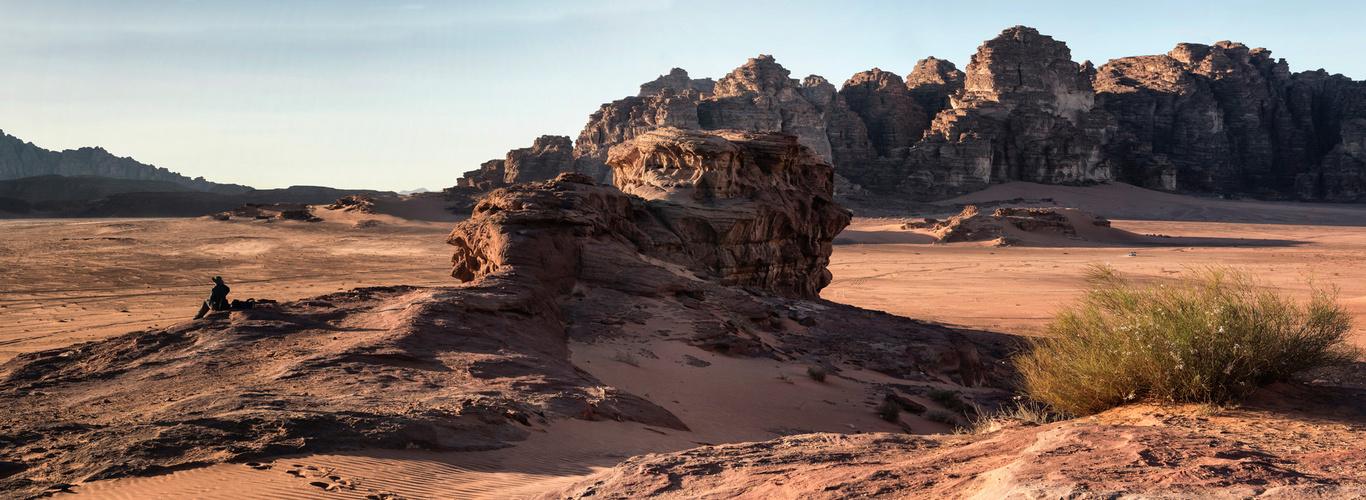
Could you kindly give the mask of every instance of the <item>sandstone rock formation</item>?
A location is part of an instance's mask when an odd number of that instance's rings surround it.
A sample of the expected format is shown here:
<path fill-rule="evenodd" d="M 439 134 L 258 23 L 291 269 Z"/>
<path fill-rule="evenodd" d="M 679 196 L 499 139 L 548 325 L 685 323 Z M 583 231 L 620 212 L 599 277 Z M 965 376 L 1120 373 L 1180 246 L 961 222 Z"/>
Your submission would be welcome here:
<path fill-rule="evenodd" d="M 599 187 L 591 189 L 577 186 L 589 183 L 589 178 L 580 174 L 563 174 L 553 187 L 586 192 L 572 204 L 535 187 L 512 187 L 493 193 L 474 209 L 474 217 L 456 228 L 447 241 L 456 247 L 454 276 L 467 281 L 516 265 L 517 259 L 556 262 L 545 269 L 566 275 L 540 278 L 549 286 L 563 289 L 562 282 L 576 275 L 585 254 L 604 269 L 617 268 L 615 275 L 628 270 L 639 274 L 631 280 L 663 284 L 669 281 L 650 277 L 643 271 L 624 265 L 635 252 L 705 271 L 728 284 L 760 287 L 788 297 L 814 299 L 831 278 L 827 266 L 834 236 L 849 223 L 850 215 L 833 202 L 833 169 L 787 135 L 728 131 L 704 132 L 667 128 L 650 131 L 614 148 L 609 158 L 619 190 Z M 629 235 L 637 247 L 628 252 L 583 251 L 563 239 L 582 238 L 584 230 L 595 237 L 604 232 Z M 498 230 L 511 225 L 535 227 L 547 224 L 542 218 L 577 220 L 579 225 L 535 232 Z M 561 208 L 573 214 L 532 212 Z M 654 295 L 677 290 L 634 290 Z M 550 255 L 536 255 L 528 249 L 546 248 Z"/>
<path fill-rule="evenodd" d="M 1001 247 L 1026 243 L 1024 232 L 1078 240 L 1085 240 L 1087 234 L 1095 234 L 1094 228 L 1111 228 L 1110 223 L 1107 219 L 1069 208 L 1024 208 L 1002 207 L 989 215 L 981 212 L 980 208 L 974 205 L 967 205 L 961 213 L 945 220 L 928 219 L 903 224 L 902 229 L 923 230 L 935 236 L 938 241 L 944 243 L 990 241 Z"/>
<path fill-rule="evenodd" d="M 251 189 L 246 186 L 213 183 L 200 178 L 191 178 L 160 168 L 140 163 L 131 158 L 114 156 L 102 148 L 92 147 L 57 152 L 45 149 L 0 131 L 0 180 L 16 179 L 48 175 L 77 176 L 92 176 L 115 179 L 171 182 L 193 190 L 223 194 L 239 194 Z"/>
<path fill-rule="evenodd" d="M 374 214 L 374 199 L 372 195 L 360 194 L 343 197 L 338 199 L 333 203 L 324 208 L 331 210 L 341 210 L 350 212 Z"/>
<path fill-rule="evenodd" d="M 716 82 L 709 78 L 699 79 L 691 79 L 686 71 L 680 68 L 673 68 L 668 75 L 661 75 L 658 79 L 641 85 L 638 97 L 645 98 L 663 93 L 666 89 L 676 94 L 682 94 L 690 91 L 694 91 L 703 94 L 709 94 L 713 92 Z"/>
<path fill-rule="evenodd" d="M 609 160 L 617 186 L 624 192 L 649 200 L 651 207 L 679 237 L 688 252 L 727 283 L 771 289 L 787 296 L 812 299 L 831 281 L 828 265 L 834 236 L 850 222 L 850 214 L 833 201 L 833 168 L 790 135 L 721 130 L 709 133 L 668 128 L 652 131 L 613 148 Z"/>
<path fill-rule="evenodd" d="M 676 94 L 672 88 L 665 88 L 658 94 L 645 97 L 630 97 L 604 105 L 589 117 L 589 122 L 579 136 L 574 150 L 576 171 L 587 174 L 601 183 L 611 183 L 611 168 L 605 164 L 611 146 L 627 141 L 644 132 L 661 127 L 699 128 L 697 104 L 703 95 L 695 90 Z"/>
<path fill-rule="evenodd" d="M 1019 180 L 1052 184 L 1110 181 L 1112 172 L 1102 163 L 1101 140 L 1110 126 L 1108 115 L 1094 109 L 1094 94 L 1090 87 L 1088 67 L 1072 62 L 1067 46 L 1030 28 L 1016 26 L 983 44 L 966 69 L 963 90 L 951 98 L 953 109 L 942 111 L 934 120 L 922 143 L 916 144 L 905 157 L 887 163 L 902 179 L 894 190 L 931 199 L 983 189 L 988 185 Z"/>
<path fill-rule="evenodd" d="M 964 88 L 964 74 L 952 62 L 934 57 L 928 57 L 919 61 L 913 70 L 906 78 L 906 84 L 912 96 L 928 116 L 932 117 L 942 111 L 951 107 L 951 98 Z"/>
<path fill-rule="evenodd" d="M 472 187 L 487 190 L 515 183 L 552 178 L 562 172 L 571 171 L 574 163 L 572 142 L 569 137 L 548 135 L 537 138 L 529 148 L 516 149 L 509 152 L 504 160 L 492 160 L 481 165 L 479 170 L 466 173 L 458 182 L 459 187 Z"/>
<path fill-rule="evenodd" d="M 920 140 L 930 123 L 922 108 L 915 100 L 906 84 L 898 75 L 875 68 L 855 75 L 845 83 L 840 93 L 852 111 L 861 118 L 877 156 L 882 157 L 905 155 L 904 150 Z"/>
<path fill-rule="evenodd" d="M 945 59 L 923 58 L 901 84 L 895 75 L 877 70 L 856 74 L 838 91 L 824 78 L 813 75 L 798 82 L 770 56 L 759 56 L 717 81 L 692 79 L 681 68 L 641 86 L 641 94 L 607 104 L 592 115 L 574 147 L 574 164 L 564 169 L 586 173 L 603 183 L 611 178 L 605 161 L 610 148 L 655 128 L 724 129 L 790 133 L 835 166 L 845 196 L 862 192 L 848 201 L 880 196 L 883 201 L 940 199 L 1011 181 L 1070 184 L 1122 181 L 1154 189 L 1313 200 L 1354 200 L 1366 196 L 1366 135 L 1366 84 L 1322 71 L 1291 74 L 1284 62 L 1271 59 L 1269 51 L 1226 41 L 1215 45 L 1181 44 L 1168 55 L 1115 59 L 1099 69 L 1072 60 L 1067 44 L 1019 25 L 982 44 L 963 72 Z"/>
<path fill-rule="evenodd" d="M 1363 194 L 1361 156 L 1351 152 L 1362 135 L 1352 122 L 1366 117 L 1366 85 L 1337 75 L 1331 77 L 1322 71 L 1291 74 L 1284 60 L 1274 60 L 1267 49 L 1251 49 L 1239 43 L 1221 42 L 1214 45 L 1181 44 L 1165 55 L 1117 59 L 1101 67 L 1095 77 L 1100 104 L 1120 121 L 1121 132 L 1112 145 L 1112 162 L 1121 165 L 1121 181 L 1166 189 L 1309 199 L 1355 199 Z"/>
<path fill-rule="evenodd" d="M 850 144 L 861 152 L 872 150 L 865 129 L 827 80 L 813 75 L 801 81 L 790 78 L 790 73 L 771 56 L 760 55 L 714 83 L 709 79 L 690 79 L 685 71 L 675 68 L 670 74 L 642 85 L 640 94 L 606 104 L 593 113 L 574 146 L 574 163 L 560 170 L 585 173 L 600 182 L 611 182 L 611 169 L 605 165 L 612 146 L 628 141 L 647 131 L 664 127 L 707 130 L 734 129 L 762 132 L 781 132 L 797 136 L 800 143 L 812 149 L 827 162 L 832 161 L 832 136 L 846 147 Z M 495 178 L 502 167 L 491 161 L 475 173 L 467 174 L 461 185 L 491 189 L 499 184 L 478 180 Z M 523 180 L 550 179 L 553 174 L 545 175 L 528 177 Z M 828 132 L 826 124 L 836 123 L 836 131 Z"/>

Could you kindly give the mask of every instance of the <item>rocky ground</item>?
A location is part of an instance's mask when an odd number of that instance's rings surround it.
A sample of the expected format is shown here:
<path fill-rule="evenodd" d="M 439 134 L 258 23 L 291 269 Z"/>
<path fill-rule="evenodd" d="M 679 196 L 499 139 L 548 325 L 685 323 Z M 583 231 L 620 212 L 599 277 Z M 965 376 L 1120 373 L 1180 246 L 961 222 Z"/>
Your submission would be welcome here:
<path fill-rule="evenodd" d="M 762 442 L 709 446 L 681 452 L 635 457 L 606 472 L 537 498 L 904 498 L 908 496 L 953 499 L 1038 498 L 1263 498 L 1268 499 L 1357 498 L 1366 493 L 1366 437 L 1366 408 L 1361 390 L 1341 387 L 1308 387 L 1288 384 L 1269 388 L 1252 401 L 1235 409 L 1187 406 L 1134 405 L 1087 418 L 1042 425 L 1003 418 L 980 434 L 920 436 L 885 434 L 847 435 L 809 434 Z"/>

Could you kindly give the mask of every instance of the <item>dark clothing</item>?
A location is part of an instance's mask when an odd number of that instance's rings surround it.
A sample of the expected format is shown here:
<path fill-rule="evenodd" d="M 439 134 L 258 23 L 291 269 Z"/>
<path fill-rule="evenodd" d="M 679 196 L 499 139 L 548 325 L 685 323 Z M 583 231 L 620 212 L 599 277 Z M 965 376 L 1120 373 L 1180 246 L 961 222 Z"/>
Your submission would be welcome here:
<path fill-rule="evenodd" d="M 230 304 L 226 298 L 230 290 L 225 284 L 219 283 L 214 286 L 211 291 L 211 295 L 207 302 L 210 308 L 215 311 L 226 310 L 230 308 Z"/>
<path fill-rule="evenodd" d="M 194 319 L 200 319 L 210 311 L 221 311 L 230 309 L 230 303 L 226 297 L 231 289 L 215 277 L 215 285 L 211 290 L 211 295 L 209 299 L 204 302 Z"/>

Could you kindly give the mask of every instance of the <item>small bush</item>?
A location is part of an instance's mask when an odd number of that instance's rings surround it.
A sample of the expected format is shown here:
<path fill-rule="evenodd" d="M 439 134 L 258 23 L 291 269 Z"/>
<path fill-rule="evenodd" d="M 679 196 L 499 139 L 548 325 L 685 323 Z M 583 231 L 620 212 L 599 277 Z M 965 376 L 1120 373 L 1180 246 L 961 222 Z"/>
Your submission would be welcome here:
<path fill-rule="evenodd" d="M 825 382 L 828 372 L 826 368 L 819 366 L 813 366 L 807 368 L 807 373 L 810 378 L 818 382 Z"/>
<path fill-rule="evenodd" d="M 639 361 L 634 355 L 626 351 L 616 351 L 613 357 L 614 360 L 634 366 L 639 366 Z"/>
<path fill-rule="evenodd" d="M 1314 286 L 1308 304 L 1297 305 L 1291 299 L 1258 286 L 1247 274 L 1235 270 L 1214 268 L 1191 270 L 1189 278 L 1139 285 L 1106 266 L 1094 266 L 1087 275 L 1088 289 L 1076 307 L 1059 313 L 1048 327 L 1049 338 L 1031 339 L 1029 349 L 1014 360 L 1021 373 L 1023 390 L 1032 398 L 1065 413 L 1089 415 L 1136 400 L 1149 399 L 1183 403 L 1227 404 L 1241 399 L 1263 384 L 1289 379 L 1292 374 L 1310 368 L 1352 362 L 1360 353 L 1343 342 L 1350 329 L 1350 318 L 1335 301 L 1337 294 Z"/>
<path fill-rule="evenodd" d="M 981 434 L 998 430 L 1005 427 L 1008 423 L 1016 421 L 1026 422 L 1041 425 L 1066 420 L 1069 416 L 1056 413 L 1050 410 L 1046 405 L 1030 400 L 1016 402 L 1013 407 L 1004 408 L 1000 411 L 994 412 L 988 412 L 977 408 L 975 413 L 980 416 L 969 418 L 969 426 L 961 430 L 965 433 Z"/>
<path fill-rule="evenodd" d="M 902 408 L 900 404 L 890 397 L 885 397 L 882 402 L 878 407 L 876 411 L 877 415 L 882 419 L 889 422 L 894 423 L 898 422 Z"/>
<path fill-rule="evenodd" d="M 961 425 L 960 419 L 952 413 L 941 410 L 930 410 L 925 415 L 925 419 L 932 421 L 946 424 L 952 426 L 957 427 Z"/>
<path fill-rule="evenodd" d="M 953 391 L 939 388 L 932 388 L 926 393 L 926 397 L 953 412 L 966 414 L 971 410 L 967 404 L 962 400 L 961 396 Z"/>

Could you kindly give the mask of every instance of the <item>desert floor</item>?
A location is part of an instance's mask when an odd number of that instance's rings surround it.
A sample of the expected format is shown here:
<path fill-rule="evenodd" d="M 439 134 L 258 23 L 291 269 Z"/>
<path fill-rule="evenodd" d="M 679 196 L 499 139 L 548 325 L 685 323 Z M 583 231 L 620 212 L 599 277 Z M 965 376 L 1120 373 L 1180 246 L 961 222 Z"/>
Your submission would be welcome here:
<path fill-rule="evenodd" d="M 1052 199 L 1022 206 L 1068 206 L 1105 216 L 1133 237 L 1097 241 L 1041 236 L 1020 246 L 994 247 L 984 243 L 933 244 L 930 236 L 900 229 L 905 219 L 858 219 L 837 239 L 831 266 L 835 282 L 822 293 L 826 299 L 953 326 L 1022 334 L 1038 334 L 1056 309 L 1076 296 L 1087 266 L 1103 262 L 1140 278 L 1179 277 L 1202 265 L 1229 265 L 1243 268 L 1266 284 L 1303 296 L 1313 283 L 1338 286 L 1341 303 L 1357 318 L 1353 343 L 1366 345 L 1366 206 L 1252 202 L 1166 195 L 1121 185 L 1072 188 L 1011 183 L 946 203 Z M 396 216 L 317 211 L 323 222 L 187 219 L 1 220 L 0 224 L 0 363 L 16 355 L 189 320 L 210 289 L 209 276 L 222 275 L 233 290 L 229 298 L 291 300 L 360 286 L 453 284 L 447 274 L 450 251 L 443 241 L 454 221 L 418 221 Z M 837 385 L 816 386 L 793 367 L 693 352 L 710 364 L 703 368 L 639 359 L 656 377 L 644 378 L 614 359 L 614 346 L 573 345 L 575 361 L 607 383 L 650 398 L 672 410 L 715 411 L 714 426 L 697 426 L 691 435 L 611 422 L 559 422 L 519 446 L 494 452 L 452 453 L 394 450 L 279 458 L 264 470 L 230 463 L 151 477 L 91 483 L 74 488 L 77 495 L 110 498 L 229 498 L 246 496 L 280 498 L 364 498 L 364 492 L 388 491 L 409 498 L 515 497 L 563 485 L 639 453 L 684 449 L 703 443 L 772 438 L 775 431 L 762 432 L 762 411 L 810 412 L 806 431 L 834 427 L 893 432 L 874 416 L 812 410 L 838 398 L 860 400 L 861 394 L 842 394 Z M 672 385 L 689 370 L 772 372 L 773 387 L 737 395 L 725 387 L 682 390 Z M 365 488 L 329 493 L 308 483 L 326 476 Z M 762 399 L 759 410 L 732 408 Z M 945 217 L 957 211 L 946 207 L 943 213 L 915 215 Z M 921 428 L 918 432 L 943 432 L 946 428 Z"/>

